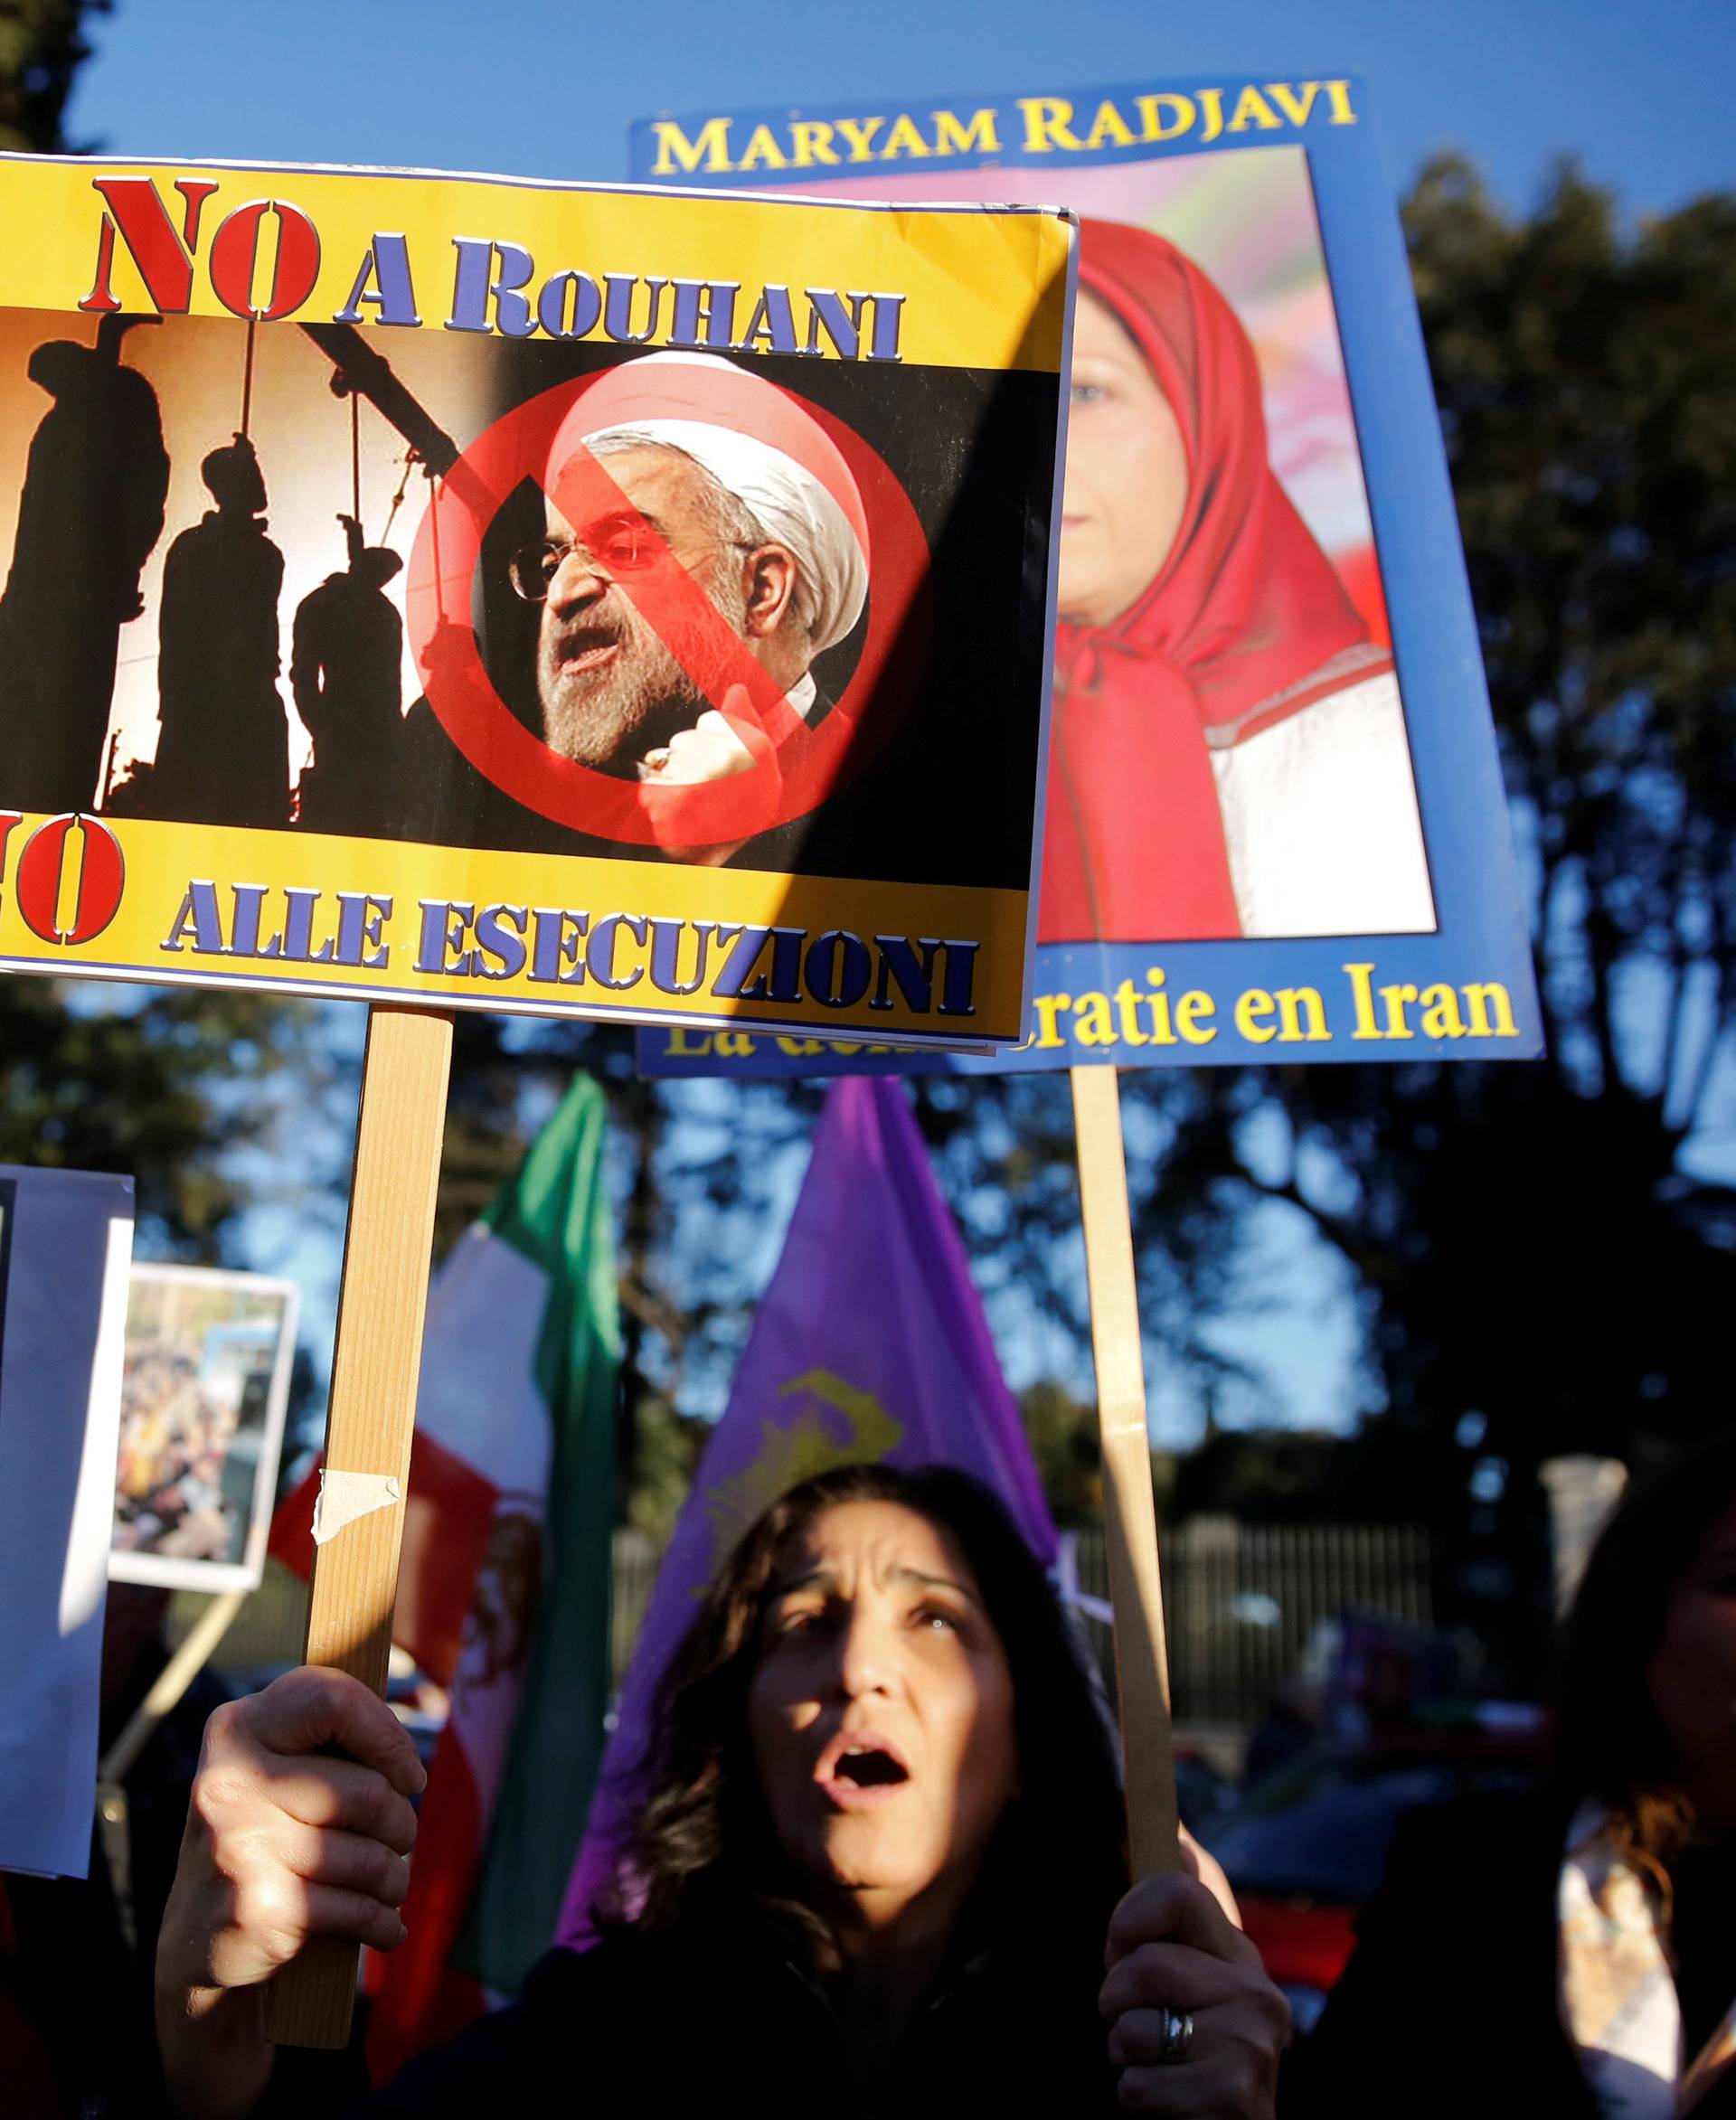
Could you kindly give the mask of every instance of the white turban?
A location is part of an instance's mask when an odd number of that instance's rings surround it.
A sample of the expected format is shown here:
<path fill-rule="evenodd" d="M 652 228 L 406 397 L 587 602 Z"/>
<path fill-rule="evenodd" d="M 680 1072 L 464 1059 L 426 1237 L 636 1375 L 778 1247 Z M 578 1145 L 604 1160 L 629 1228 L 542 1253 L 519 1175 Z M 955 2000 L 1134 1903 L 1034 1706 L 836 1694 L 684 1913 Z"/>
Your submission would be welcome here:
<path fill-rule="evenodd" d="M 797 563 L 800 586 L 797 602 L 808 617 L 814 653 L 819 654 L 846 637 L 860 618 L 868 593 L 868 568 L 861 542 L 843 508 L 821 480 L 785 451 L 729 427 L 681 418 L 649 418 L 616 423 L 572 435 L 570 421 L 556 438 L 555 456 L 572 440 L 618 447 L 642 443 L 671 446 L 696 461 L 750 511 L 770 541 L 788 547 Z M 665 365 L 722 369 L 739 376 L 743 372 L 715 355 L 659 353 L 614 372 L 623 378 Z M 552 457 L 551 474 L 561 468 Z"/>

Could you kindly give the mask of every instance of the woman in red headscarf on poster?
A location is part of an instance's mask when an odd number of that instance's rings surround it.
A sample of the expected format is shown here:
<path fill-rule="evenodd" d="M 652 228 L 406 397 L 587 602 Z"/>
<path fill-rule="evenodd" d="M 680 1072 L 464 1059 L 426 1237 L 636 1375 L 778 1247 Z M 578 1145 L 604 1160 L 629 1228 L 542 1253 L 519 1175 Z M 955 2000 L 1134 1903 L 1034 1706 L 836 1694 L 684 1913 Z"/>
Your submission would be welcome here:
<path fill-rule="evenodd" d="M 1398 687 L 1390 654 L 1376 642 L 1269 467 L 1258 367 L 1247 334 L 1211 280 L 1162 237 L 1130 226 L 1083 223 L 1060 561 L 1054 726 L 1040 916 L 1041 941 L 1131 941 L 1431 931 L 1435 919 Z"/>

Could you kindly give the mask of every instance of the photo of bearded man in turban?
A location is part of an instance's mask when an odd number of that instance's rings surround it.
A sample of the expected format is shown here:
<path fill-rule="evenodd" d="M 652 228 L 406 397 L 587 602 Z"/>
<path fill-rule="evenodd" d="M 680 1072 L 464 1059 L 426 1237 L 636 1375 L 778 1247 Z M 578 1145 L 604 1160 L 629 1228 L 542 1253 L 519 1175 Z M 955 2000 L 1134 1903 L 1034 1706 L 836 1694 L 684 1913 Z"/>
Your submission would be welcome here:
<path fill-rule="evenodd" d="M 544 740 L 559 755 L 604 773 L 670 786 L 690 786 L 754 769 L 766 755 L 752 747 L 745 698 L 735 693 L 736 718 L 718 710 L 730 695 L 726 674 L 708 675 L 707 625 L 663 616 L 655 627 L 635 598 L 640 578 L 672 558 L 704 596 L 709 608 L 805 723 L 830 711 L 810 665 L 856 629 L 869 593 L 865 522 L 849 468 L 822 431 L 786 394 L 713 355 L 660 353 L 627 365 L 585 393 L 558 430 L 549 454 L 544 494 L 576 492 L 584 501 L 578 527 L 548 498 L 543 537 L 514 553 L 510 570 L 516 595 L 539 608 L 535 682 Z M 721 374 L 736 392 L 751 381 L 769 432 L 795 438 L 810 463 L 818 453 L 826 479 L 777 442 L 703 416 Z M 717 863 L 741 851 L 740 843 L 670 853 Z"/>

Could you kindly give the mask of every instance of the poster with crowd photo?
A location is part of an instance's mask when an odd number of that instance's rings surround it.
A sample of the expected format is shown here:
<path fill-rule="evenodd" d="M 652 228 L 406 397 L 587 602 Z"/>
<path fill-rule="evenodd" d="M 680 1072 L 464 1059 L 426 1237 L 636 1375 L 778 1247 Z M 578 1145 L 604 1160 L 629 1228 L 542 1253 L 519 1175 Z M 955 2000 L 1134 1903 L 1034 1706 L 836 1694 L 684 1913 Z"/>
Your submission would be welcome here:
<path fill-rule="evenodd" d="M 0 518 L 0 966 L 640 1020 L 849 1029 L 990 1045 L 1024 1035 L 1051 648 L 1052 533 L 1075 225 L 1054 209 L 821 204 L 385 173 L 0 157 L 0 487 L 18 497 Z"/>
<path fill-rule="evenodd" d="M 207 1591 L 255 1588 L 260 1580 L 277 1481 L 295 1343 L 299 1296 L 295 1283 L 256 1275 L 176 1266 L 140 1265 L 134 1267 L 127 1304 L 109 1574 L 111 1578 Z"/>
<path fill-rule="evenodd" d="M 633 174 L 665 183 L 788 186 L 833 197 L 1061 200 L 1081 217 L 1079 282 L 1058 571 L 1055 685 L 1032 1036 L 1017 1053 L 950 1062 L 870 1044 L 672 1031 L 641 1034 L 642 1064 L 651 1073 L 1317 1061 L 1535 1056 L 1542 1040 L 1525 925 L 1464 566 L 1397 215 L 1370 135 L 1367 86 L 1351 79 L 1225 78 L 808 108 L 661 117 L 634 128 Z"/>

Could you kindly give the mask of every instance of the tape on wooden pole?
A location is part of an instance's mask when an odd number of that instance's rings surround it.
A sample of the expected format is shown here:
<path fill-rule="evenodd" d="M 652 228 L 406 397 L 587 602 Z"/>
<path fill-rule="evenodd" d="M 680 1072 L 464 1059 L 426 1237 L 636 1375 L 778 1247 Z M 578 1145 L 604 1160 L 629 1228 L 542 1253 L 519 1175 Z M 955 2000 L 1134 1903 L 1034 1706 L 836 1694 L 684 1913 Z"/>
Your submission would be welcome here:
<path fill-rule="evenodd" d="M 1117 1071 L 1110 1064 L 1071 1069 L 1104 1474 L 1106 1529 L 1132 1874 L 1137 1879 L 1181 1869 L 1170 1695 L 1137 1292 Z"/>
<path fill-rule="evenodd" d="M 420 1363 L 452 1036 L 451 1018 L 430 1012 L 378 1005 L 371 1007 L 311 1586 L 306 1662 L 346 1671 L 384 1696 Z M 267 2035 L 279 2044 L 340 2048 L 348 2040 L 360 1946 L 346 1938 L 318 1938 L 273 1980 L 266 2000 Z"/>

